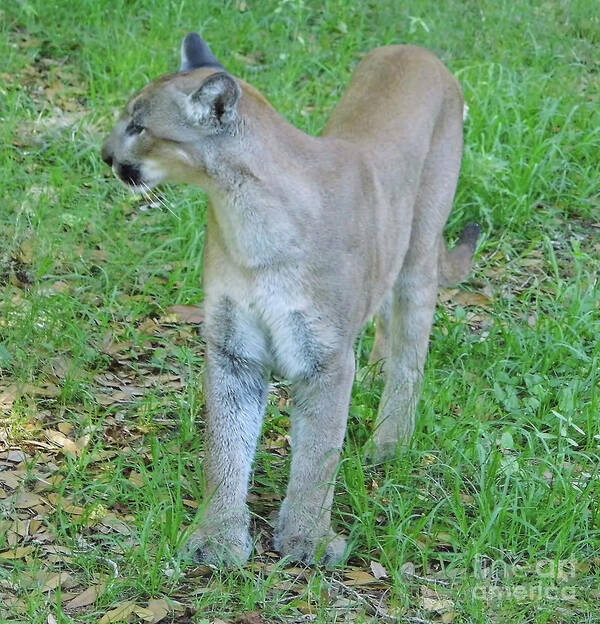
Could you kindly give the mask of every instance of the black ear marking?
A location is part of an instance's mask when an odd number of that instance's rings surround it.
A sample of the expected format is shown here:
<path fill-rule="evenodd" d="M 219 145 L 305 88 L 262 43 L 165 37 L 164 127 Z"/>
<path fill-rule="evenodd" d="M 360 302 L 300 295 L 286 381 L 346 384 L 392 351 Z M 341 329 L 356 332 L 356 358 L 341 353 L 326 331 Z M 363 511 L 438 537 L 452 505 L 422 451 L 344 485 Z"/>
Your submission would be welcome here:
<path fill-rule="evenodd" d="M 225 112 L 225 104 L 223 100 L 221 99 L 217 99 L 214 105 L 215 115 L 219 121 L 221 121 Z"/>
<path fill-rule="evenodd" d="M 186 35 L 183 40 L 181 46 L 181 64 L 180 71 L 189 71 L 203 67 L 207 67 L 221 70 L 225 69 L 213 53 L 208 45 L 197 32 L 193 32 Z"/>

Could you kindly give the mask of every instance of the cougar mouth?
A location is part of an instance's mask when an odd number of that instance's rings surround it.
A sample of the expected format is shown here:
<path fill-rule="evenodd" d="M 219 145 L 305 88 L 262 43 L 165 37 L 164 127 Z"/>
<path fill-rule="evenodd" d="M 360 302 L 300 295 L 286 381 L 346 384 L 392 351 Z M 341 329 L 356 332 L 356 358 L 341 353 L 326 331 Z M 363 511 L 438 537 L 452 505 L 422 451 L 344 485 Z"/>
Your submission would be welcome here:
<path fill-rule="evenodd" d="M 162 182 L 163 178 L 158 171 L 153 171 L 153 167 L 140 166 L 127 163 L 112 163 L 112 169 L 116 177 L 124 184 L 135 194 L 143 193 L 149 191 Z"/>
<path fill-rule="evenodd" d="M 142 185 L 143 183 L 141 169 L 134 165 L 126 163 L 119 163 L 113 167 L 118 178 L 126 184 L 133 187 Z"/>

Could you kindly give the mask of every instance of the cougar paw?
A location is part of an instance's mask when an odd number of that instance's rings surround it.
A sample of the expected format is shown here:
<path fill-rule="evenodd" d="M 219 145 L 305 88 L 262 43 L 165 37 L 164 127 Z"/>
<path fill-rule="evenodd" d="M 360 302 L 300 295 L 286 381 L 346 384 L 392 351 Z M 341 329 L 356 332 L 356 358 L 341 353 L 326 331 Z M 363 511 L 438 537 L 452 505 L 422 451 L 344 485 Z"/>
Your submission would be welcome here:
<path fill-rule="evenodd" d="M 223 567 L 233 567 L 241 565 L 247 561 L 252 550 L 252 542 L 248 532 L 229 533 L 225 532 L 214 533 L 204 530 L 199 530 L 192 534 L 182 550 L 182 556 L 186 559 L 198 563 L 215 565 Z"/>
<path fill-rule="evenodd" d="M 316 538 L 310 535 L 276 535 L 274 542 L 275 549 L 279 552 L 281 556 L 290 560 L 307 564 L 318 564 L 328 566 L 333 566 L 340 562 L 344 555 L 347 546 L 345 538 L 332 533 L 331 534 Z"/>
<path fill-rule="evenodd" d="M 399 450 L 399 446 L 397 442 L 390 442 L 379 444 L 374 443 L 376 442 L 370 442 L 365 448 L 364 455 L 366 464 L 377 465 L 382 464 L 393 460 L 398 456 Z"/>

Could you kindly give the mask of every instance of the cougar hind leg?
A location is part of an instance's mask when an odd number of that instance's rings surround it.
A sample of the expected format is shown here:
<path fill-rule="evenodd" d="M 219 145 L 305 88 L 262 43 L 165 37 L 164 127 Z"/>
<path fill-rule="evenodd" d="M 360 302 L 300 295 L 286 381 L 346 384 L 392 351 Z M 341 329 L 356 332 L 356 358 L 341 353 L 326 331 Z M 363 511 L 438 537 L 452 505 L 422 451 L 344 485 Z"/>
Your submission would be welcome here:
<path fill-rule="evenodd" d="M 420 391 L 429 338 L 437 296 L 437 257 L 427 256 L 417 263 L 403 269 L 393 289 L 388 331 L 387 356 L 384 361 L 385 384 L 378 411 L 372 445 L 369 451 L 370 459 L 378 463 L 394 456 L 399 444 L 406 444 L 412 435 L 415 424 L 415 417 Z"/>
<path fill-rule="evenodd" d="M 447 249 L 444 239 L 441 239 L 438 272 L 439 286 L 444 287 L 455 285 L 466 279 L 471 272 L 473 258 L 481 230 L 479 225 L 475 223 L 470 223 L 463 230 L 455 247 L 451 250 Z M 373 347 L 369 359 L 369 365 L 379 365 L 383 371 L 385 361 L 389 356 L 392 308 L 393 302 L 393 296 L 391 292 L 384 300 L 375 317 L 375 337 Z"/>
<path fill-rule="evenodd" d="M 430 333 L 433 320 L 439 284 L 451 284 L 462 280 L 469 274 L 479 232 L 478 225 L 470 225 L 465 228 L 456 247 L 449 253 L 441 236 L 438 244 L 440 255 L 410 251 L 394 287 L 389 301 L 384 305 L 376 320 L 376 337 L 371 361 L 382 359 L 385 378 L 385 388 L 380 402 L 373 441 L 369 450 L 370 460 L 381 462 L 395 456 L 399 445 L 408 442 L 414 430 L 416 411 L 419 398 Z M 416 250 L 421 250 L 421 245 L 415 245 Z M 429 248 L 437 248 L 434 243 Z"/>
<path fill-rule="evenodd" d="M 377 313 L 375 319 L 375 337 L 373 347 L 369 359 L 369 364 L 379 366 L 383 368 L 385 361 L 389 355 L 389 349 L 390 329 L 393 299 L 391 292 L 384 300 Z"/>
<path fill-rule="evenodd" d="M 409 248 L 391 294 L 391 310 L 388 320 L 381 314 L 377 321 L 381 329 L 376 336 L 374 358 L 384 356 L 385 386 L 379 407 L 373 438 L 368 449 L 369 459 L 379 462 L 394 457 L 400 445 L 406 444 L 414 432 L 416 409 L 418 403 L 439 285 L 459 281 L 468 275 L 479 232 L 478 225 L 469 225 L 464 231 L 455 249 L 448 253 L 443 238 L 443 230 L 452 206 L 459 171 L 462 148 L 462 123 L 459 110 L 463 103 L 458 99 L 447 105 L 455 107 L 438 119 L 422 172 L 414 210 Z"/>

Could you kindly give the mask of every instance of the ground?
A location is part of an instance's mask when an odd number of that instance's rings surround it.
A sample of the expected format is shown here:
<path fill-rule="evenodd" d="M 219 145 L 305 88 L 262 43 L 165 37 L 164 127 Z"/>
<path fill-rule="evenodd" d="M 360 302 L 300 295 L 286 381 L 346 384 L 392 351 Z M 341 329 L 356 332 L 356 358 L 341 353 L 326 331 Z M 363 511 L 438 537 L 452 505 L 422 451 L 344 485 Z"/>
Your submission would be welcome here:
<path fill-rule="evenodd" d="M 599 407 L 600 127 L 600 19 L 588 0 L 436 1 L 261 0 L 202 2 L 28 0 L 4 4 L 0 16 L 0 159 L 2 174 L 0 221 L 0 623 L 102 623 L 125 621 L 261 624 L 276 622 L 588 622 L 600 622 Z M 282 113 L 307 132 L 318 133 L 362 54 L 380 44 L 404 42 L 431 47 L 460 79 L 469 105 L 463 170 L 447 236 L 451 242 L 466 223 L 477 220 L 484 231 L 470 282 L 440 295 L 415 437 L 409 449 L 386 467 L 368 467 L 360 453 L 370 434 L 382 384 L 367 364 L 374 328 L 366 328 L 356 347 L 359 365 L 344 456 L 339 471 L 333 519 L 353 547 L 344 566 L 336 570 L 294 567 L 271 553 L 272 517 L 283 497 L 289 458 L 289 402 L 285 380 L 275 380 L 251 491 L 257 554 L 247 566 L 228 572 L 184 565 L 176 556 L 183 534 L 202 514 L 203 345 L 198 333 L 201 322 L 204 195 L 192 188 L 166 188 L 152 205 L 130 198 L 99 159 L 101 141 L 128 95 L 157 75 L 177 69 L 179 40 L 189 30 L 200 30 L 228 69 L 259 87 Z"/>

